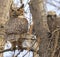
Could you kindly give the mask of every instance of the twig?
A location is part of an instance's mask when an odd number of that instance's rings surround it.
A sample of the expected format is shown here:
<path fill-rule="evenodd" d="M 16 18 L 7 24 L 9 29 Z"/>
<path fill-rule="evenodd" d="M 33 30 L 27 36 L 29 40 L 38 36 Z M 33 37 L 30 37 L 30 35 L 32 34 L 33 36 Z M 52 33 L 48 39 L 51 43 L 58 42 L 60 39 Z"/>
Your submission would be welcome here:
<path fill-rule="evenodd" d="M 57 47 L 59 36 L 59 31 L 57 31 L 56 34 L 57 34 L 55 39 L 55 43 L 53 52 L 51 56 L 52 57 L 54 57 L 55 52 Z"/>
<path fill-rule="evenodd" d="M 20 50 L 19 53 L 14 57 L 17 57 L 21 52 Z"/>
<path fill-rule="evenodd" d="M 22 56 L 23 57 L 28 54 L 28 53 L 34 45 L 35 45 L 36 41 L 35 41 L 31 47 L 30 49 L 28 49 L 27 53 Z"/>

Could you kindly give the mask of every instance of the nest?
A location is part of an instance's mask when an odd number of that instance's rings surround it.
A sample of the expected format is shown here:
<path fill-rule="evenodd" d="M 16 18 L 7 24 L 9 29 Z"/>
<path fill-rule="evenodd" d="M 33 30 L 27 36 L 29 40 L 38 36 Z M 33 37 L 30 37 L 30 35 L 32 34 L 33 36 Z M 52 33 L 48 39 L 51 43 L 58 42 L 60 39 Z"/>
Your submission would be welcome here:
<path fill-rule="evenodd" d="M 5 25 L 5 32 L 8 34 L 22 34 L 27 32 L 28 28 L 28 21 L 24 18 L 13 18 L 9 20 Z"/>

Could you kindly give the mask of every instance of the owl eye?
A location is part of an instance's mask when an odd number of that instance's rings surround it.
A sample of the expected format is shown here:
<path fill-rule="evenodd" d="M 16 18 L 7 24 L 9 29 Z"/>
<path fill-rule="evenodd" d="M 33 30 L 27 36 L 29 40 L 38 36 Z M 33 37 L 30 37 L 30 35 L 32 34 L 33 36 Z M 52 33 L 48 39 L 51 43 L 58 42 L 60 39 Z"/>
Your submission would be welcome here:
<path fill-rule="evenodd" d="M 52 15 L 55 17 L 56 17 L 56 15 Z"/>
<path fill-rule="evenodd" d="M 4 28 L 4 26 L 1 26 L 1 28 Z"/>
<path fill-rule="evenodd" d="M 53 17 L 51 15 L 47 15 L 47 17 Z"/>

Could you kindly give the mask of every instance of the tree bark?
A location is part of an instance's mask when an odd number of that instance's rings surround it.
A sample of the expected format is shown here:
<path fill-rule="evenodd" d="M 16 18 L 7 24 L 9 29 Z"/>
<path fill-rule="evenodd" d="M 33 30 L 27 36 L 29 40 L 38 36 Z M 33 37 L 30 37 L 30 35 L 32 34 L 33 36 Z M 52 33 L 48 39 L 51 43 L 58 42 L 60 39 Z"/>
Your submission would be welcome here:
<path fill-rule="evenodd" d="M 33 18 L 34 26 L 34 30 L 33 28 L 35 35 L 36 33 L 37 38 L 40 38 L 40 42 L 41 40 L 39 48 L 39 53 L 40 57 L 48 57 L 48 47 L 47 49 L 48 43 L 48 39 L 47 32 L 49 32 L 49 29 L 47 23 L 46 13 L 44 7 L 44 1 L 42 0 L 32 0 L 30 4 L 30 8 Z"/>
<path fill-rule="evenodd" d="M 9 18 L 9 14 L 10 6 L 12 2 L 12 0 L 0 0 L 0 25 L 4 25 Z M 0 37 L 1 39 L 0 40 L 0 48 L 2 48 L 3 44 L 4 42 L 5 44 L 5 40 L 2 40 L 4 37 L 2 38 Z M 0 57 L 3 57 L 3 54 L 1 52 Z M 1 28 L 0 27 L 0 31 L 1 29 L 0 34 L 1 32 L 2 31 Z M 1 36 L 3 35 L 0 35 Z"/>
<path fill-rule="evenodd" d="M 1 20 L 0 24 L 6 24 L 4 23 L 8 20 L 6 19 L 9 19 L 9 14 L 10 6 L 12 2 L 12 0 L 0 0 L 0 22 Z"/>

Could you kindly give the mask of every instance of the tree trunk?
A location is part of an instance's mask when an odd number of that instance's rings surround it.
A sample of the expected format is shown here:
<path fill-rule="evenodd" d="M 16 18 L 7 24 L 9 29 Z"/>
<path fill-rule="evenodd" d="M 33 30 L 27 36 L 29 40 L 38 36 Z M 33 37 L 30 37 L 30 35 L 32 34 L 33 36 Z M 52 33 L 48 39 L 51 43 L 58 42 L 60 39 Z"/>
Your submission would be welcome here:
<path fill-rule="evenodd" d="M 9 18 L 9 14 L 10 6 L 12 2 L 12 0 L 0 0 L 0 25 L 4 25 Z M 4 41 L 6 40 L 2 40 L 4 38 L 1 34 L 0 37 L 1 39 L 0 40 L 0 48 L 3 48 L 2 47 L 3 43 L 6 43 Z M 3 57 L 2 53 L 1 55 L 0 53 L 0 57 Z M 1 31 L 1 27 L 0 30 L 0 34 L 3 29 Z M 2 39 L 1 37 L 1 35 L 3 37 Z M 0 49 L 0 50 L 1 50 L 1 49 Z"/>
<path fill-rule="evenodd" d="M 47 49 L 48 43 L 48 39 L 47 32 L 49 32 L 48 26 L 47 23 L 46 13 L 44 7 L 44 1 L 42 0 L 32 0 L 30 4 L 30 7 L 33 18 L 34 26 L 34 30 L 33 28 L 35 35 L 36 33 L 37 38 L 40 38 L 40 42 L 41 40 L 39 48 L 39 53 L 40 57 L 48 57 L 48 47 Z"/>
<path fill-rule="evenodd" d="M 10 6 L 12 2 L 12 0 L 0 0 L 0 22 L 1 20 L 0 24 L 5 24 L 5 23 L 9 17 L 9 14 Z"/>

